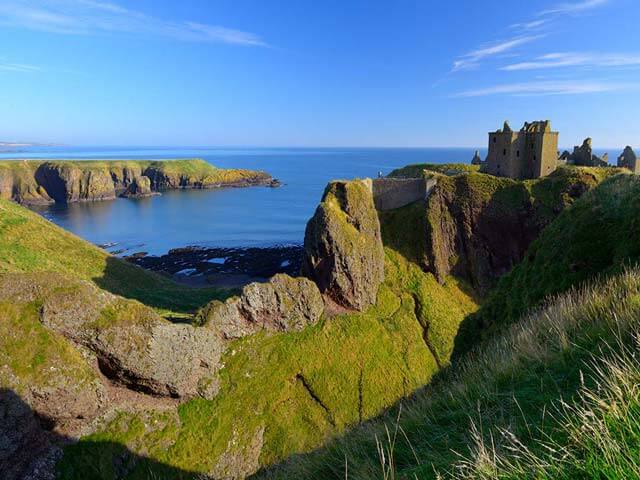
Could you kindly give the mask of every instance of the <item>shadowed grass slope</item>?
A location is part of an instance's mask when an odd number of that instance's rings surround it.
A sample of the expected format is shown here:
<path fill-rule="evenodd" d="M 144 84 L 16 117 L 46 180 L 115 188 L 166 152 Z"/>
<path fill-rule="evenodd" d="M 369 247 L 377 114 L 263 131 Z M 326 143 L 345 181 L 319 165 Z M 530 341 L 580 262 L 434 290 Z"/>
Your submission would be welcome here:
<path fill-rule="evenodd" d="M 63 479 L 83 478 L 86 473 L 82 466 L 92 457 L 99 464 L 109 465 L 112 460 L 108 451 L 95 451 L 92 447 L 96 441 L 122 443 L 134 452 L 143 452 L 158 463 L 208 473 L 223 459 L 235 458 L 237 462 L 251 463 L 255 458 L 261 466 L 275 463 L 294 453 L 309 451 L 348 428 L 375 415 L 429 381 L 438 370 L 438 363 L 447 364 L 457 327 L 467 314 L 475 310 L 476 305 L 453 278 L 443 285 L 391 250 L 387 250 L 386 279 L 379 292 L 377 304 L 364 313 L 352 313 L 328 318 L 302 332 L 271 335 L 258 334 L 235 342 L 224 357 L 220 394 L 214 400 L 194 399 L 178 407 L 176 420 L 165 429 L 138 428 L 151 423 L 141 420 L 141 414 L 122 413 L 121 417 L 101 427 L 99 431 L 67 449 L 60 466 Z M 149 478 L 148 473 L 134 469 L 123 478 Z M 262 448 L 251 449 L 257 443 L 262 443 Z M 115 478 L 108 473 L 99 478 Z"/>
<path fill-rule="evenodd" d="M 69 274 L 75 277 L 93 281 L 100 287 L 113 293 L 136 300 L 159 309 L 177 312 L 192 312 L 214 298 L 223 299 L 228 293 L 213 288 L 195 289 L 181 286 L 161 276 L 145 270 L 109 255 L 102 250 L 56 226 L 35 213 L 10 201 L 0 200 L 0 273 L 56 272 Z"/>

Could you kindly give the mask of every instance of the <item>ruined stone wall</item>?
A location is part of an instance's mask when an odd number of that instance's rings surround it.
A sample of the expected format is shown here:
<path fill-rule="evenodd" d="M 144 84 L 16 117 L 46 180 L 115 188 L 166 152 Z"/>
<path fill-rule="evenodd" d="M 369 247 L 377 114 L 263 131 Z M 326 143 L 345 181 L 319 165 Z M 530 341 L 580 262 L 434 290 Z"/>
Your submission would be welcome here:
<path fill-rule="evenodd" d="M 437 180 L 421 178 L 411 179 L 386 178 L 376 179 L 372 181 L 372 189 L 375 206 L 377 210 L 382 211 L 399 208 L 419 200 L 425 200 L 435 185 Z"/>

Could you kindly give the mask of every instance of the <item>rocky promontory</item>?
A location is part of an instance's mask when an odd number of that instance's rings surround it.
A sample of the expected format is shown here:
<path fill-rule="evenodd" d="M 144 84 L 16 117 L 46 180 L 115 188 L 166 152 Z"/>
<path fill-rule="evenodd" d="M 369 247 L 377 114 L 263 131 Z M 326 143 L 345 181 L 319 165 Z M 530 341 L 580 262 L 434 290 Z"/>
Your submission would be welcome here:
<path fill-rule="evenodd" d="M 227 187 L 268 186 L 276 186 L 276 182 L 270 175 L 264 172 L 239 169 L 220 169 L 201 159 L 149 161 L 125 160 L 102 161 L 68 160 L 45 161 L 37 160 L 20 160 L 0 162 L 0 198 L 10 199 L 23 204 L 32 204 L 68 203 L 82 201 L 112 200 L 118 196 L 131 197 L 142 197 L 173 189 L 203 189 Z"/>

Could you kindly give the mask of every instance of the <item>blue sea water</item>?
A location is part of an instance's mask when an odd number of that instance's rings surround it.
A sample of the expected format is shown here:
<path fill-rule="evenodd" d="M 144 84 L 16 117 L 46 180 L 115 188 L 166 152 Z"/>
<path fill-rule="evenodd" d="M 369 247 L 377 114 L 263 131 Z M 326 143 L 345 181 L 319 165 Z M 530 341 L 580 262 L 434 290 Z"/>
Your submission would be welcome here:
<path fill-rule="evenodd" d="M 200 148 L 90 147 L 29 147 L 10 152 L 0 152 L 0 158 L 140 159 L 201 158 L 221 168 L 246 168 L 266 171 L 282 181 L 283 186 L 279 188 L 257 187 L 236 189 L 170 191 L 156 197 L 58 205 L 36 209 L 45 217 L 58 225 L 95 244 L 109 244 L 111 251 L 124 250 L 123 254 L 143 251 L 153 254 L 163 254 L 172 248 L 190 245 L 217 247 L 267 246 L 278 244 L 299 244 L 303 241 L 306 222 L 312 215 L 329 180 L 372 177 L 412 163 L 429 163 L 470 162 L 475 149 L 462 148 L 458 149 L 426 148 L 421 149 L 295 148 L 250 149 Z"/>

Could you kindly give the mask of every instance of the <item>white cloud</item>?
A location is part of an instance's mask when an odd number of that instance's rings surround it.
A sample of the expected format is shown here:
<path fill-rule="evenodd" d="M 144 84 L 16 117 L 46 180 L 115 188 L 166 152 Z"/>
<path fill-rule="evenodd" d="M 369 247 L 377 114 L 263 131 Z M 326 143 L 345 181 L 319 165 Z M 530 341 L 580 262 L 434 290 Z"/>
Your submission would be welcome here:
<path fill-rule="evenodd" d="M 530 82 L 506 84 L 502 84 L 489 87 L 461 92 L 453 96 L 456 97 L 478 97 L 494 95 L 530 96 L 533 95 L 571 95 L 608 92 L 634 89 L 638 88 L 640 84 L 597 82 L 599 81 L 537 81 L 535 82 Z"/>
<path fill-rule="evenodd" d="M 537 30 L 546 25 L 550 21 L 547 19 L 539 19 L 528 22 L 522 23 L 517 23 L 510 26 L 510 28 L 515 29 L 524 30 L 528 31 Z"/>
<path fill-rule="evenodd" d="M 265 47 L 269 45 L 256 34 L 220 26 L 193 22 L 186 22 L 166 20 L 123 7 L 115 3 L 98 0 L 0 0 L 0 25 L 71 35 L 83 35 L 118 32 L 122 33 L 156 35 L 185 41 L 206 42 L 217 42 L 237 45 Z"/>
<path fill-rule="evenodd" d="M 456 71 L 468 69 L 478 66 L 481 60 L 507 52 L 517 47 L 533 41 L 542 37 L 539 35 L 533 36 L 523 36 L 517 37 L 504 41 L 484 46 L 468 53 L 458 58 L 454 63 L 452 71 Z"/>
<path fill-rule="evenodd" d="M 517 71 L 581 66 L 590 67 L 612 67 L 635 66 L 640 65 L 640 54 L 626 53 L 579 53 L 566 52 L 562 53 L 550 53 L 537 58 L 533 61 L 523 62 L 512 64 L 501 68 L 501 70 L 510 71 Z"/>
<path fill-rule="evenodd" d="M 558 4 L 546 10 L 541 11 L 538 15 L 563 14 L 569 14 L 578 13 L 599 7 L 609 2 L 609 0 L 585 0 L 577 2 L 566 2 Z"/>
<path fill-rule="evenodd" d="M 24 73 L 29 73 L 36 72 L 41 70 L 41 68 L 33 65 L 13 63 L 0 62 L 0 71 L 4 71 Z"/>

